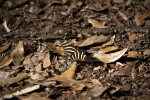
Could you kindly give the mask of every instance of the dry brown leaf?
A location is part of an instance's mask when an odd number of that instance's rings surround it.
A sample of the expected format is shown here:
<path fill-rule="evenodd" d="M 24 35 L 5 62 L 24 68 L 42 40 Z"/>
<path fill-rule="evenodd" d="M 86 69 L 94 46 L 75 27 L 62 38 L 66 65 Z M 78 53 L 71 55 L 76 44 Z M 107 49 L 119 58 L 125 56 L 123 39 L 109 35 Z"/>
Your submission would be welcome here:
<path fill-rule="evenodd" d="M 34 65 L 32 61 L 30 56 L 27 56 L 23 62 L 24 67 L 25 65 L 26 70 L 34 71 L 35 70 Z"/>
<path fill-rule="evenodd" d="M 53 43 L 47 43 L 48 48 L 55 53 L 57 53 L 61 55 L 65 55 L 63 49 L 59 47 L 55 47 L 57 46 Z"/>
<path fill-rule="evenodd" d="M 132 69 L 131 76 L 133 80 L 135 79 L 137 75 L 137 72 L 134 66 Z"/>
<path fill-rule="evenodd" d="M 110 86 L 106 86 L 102 85 L 101 86 L 97 86 L 91 89 L 90 89 L 85 93 L 82 92 L 79 96 L 79 100 L 93 100 L 90 98 L 95 97 L 95 98 L 103 94 L 109 87 Z"/>
<path fill-rule="evenodd" d="M 122 11 L 118 11 L 118 12 L 122 17 L 123 19 L 127 21 L 128 19 L 127 15 Z"/>
<path fill-rule="evenodd" d="M 18 65 L 23 61 L 24 57 L 24 50 L 23 43 L 20 41 L 17 46 L 15 50 L 13 51 L 11 55 L 12 55 L 13 59 L 13 63 L 16 65 Z"/>
<path fill-rule="evenodd" d="M 125 1 L 123 0 L 113 0 L 113 3 L 123 3 Z"/>
<path fill-rule="evenodd" d="M 104 52 L 108 52 L 113 51 L 118 49 L 118 47 L 112 46 L 113 47 L 101 48 L 100 51 Z"/>
<path fill-rule="evenodd" d="M 10 99 L 14 97 L 15 96 L 17 96 L 25 94 L 31 92 L 40 88 L 40 85 L 33 85 L 35 86 L 31 86 L 16 92 L 11 94 L 5 95 L 4 96 L 5 99 Z M 29 99 L 28 98 L 28 100 L 29 100 Z"/>
<path fill-rule="evenodd" d="M 52 100 L 46 97 L 42 97 L 40 94 L 40 93 L 35 92 L 33 93 L 29 94 L 31 95 L 25 96 L 17 96 L 18 99 L 23 100 Z"/>
<path fill-rule="evenodd" d="M 133 42 L 138 39 L 138 38 L 137 34 L 133 34 L 129 35 L 129 41 L 132 42 Z"/>
<path fill-rule="evenodd" d="M 90 37 L 83 41 L 84 40 L 82 40 L 76 43 L 75 45 L 80 47 L 87 46 L 97 43 L 103 43 L 107 41 L 108 41 L 108 37 L 103 35 L 97 36 L 98 35 L 93 35 L 95 36 Z M 80 42 L 82 41 L 82 43 Z"/>
<path fill-rule="evenodd" d="M 77 66 L 76 64 L 73 64 L 70 68 L 60 75 L 66 77 L 70 79 L 74 78 L 75 74 L 75 73 Z"/>
<path fill-rule="evenodd" d="M 0 63 L 0 68 L 2 68 L 9 65 L 13 60 L 11 56 L 10 55 L 6 55 L 2 61 Z"/>
<path fill-rule="evenodd" d="M 124 26 L 124 23 L 119 20 L 115 18 L 112 19 L 116 22 L 116 24 L 119 26 Z"/>
<path fill-rule="evenodd" d="M 137 26 L 142 25 L 144 24 L 144 19 L 142 17 L 142 13 L 141 13 L 137 11 L 136 12 L 134 19 L 136 23 L 136 25 L 139 25 Z"/>
<path fill-rule="evenodd" d="M 12 66 L 12 69 L 15 70 L 19 69 L 20 68 L 24 66 L 22 65 L 15 65 L 17 66 Z"/>
<path fill-rule="evenodd" d="M 108 28 L 108 26 L 103 26 L 105 25 L 101 22 L 97 22 L 99 21 L 92 19 L 88 19 L 88 23 L 93 24 L 91 25 L 95 28 Z"/>
<path fill-rule="evenodd" d="M 0 86 L 8 85 L 6 86 L 8 86 L 12 84 L 16 83 L 21 80 L 27 77 L 28 75 L 25 73 L 21 73 L 19 74 L 15 77 L 9 78 L 2 80 L 1 79 Z"/>
<path fill-rule="evenodd" d="M 128 57 L 135 58 L 137 58 L 138 54 L 138 52 L 136 51 L 129 51 L 128 53 Z"/>
<path fill-rule="evenodd" d="M 150 53 L 150 49 L 145 49 L 147 50 L 144 50 L 143 54 L 144 56 L 148 55 L 149 57 Z"/>
<path fill-rule="evenodd" d="M 31 60 L 32 60 L 33 65 L 35 65 L 35 66 L 39 64 L 39 60 L 37 56 L 32 56 Z"/>
<path fill-rule="evenodd" d="M 102 11 L 108 8 L 108 6 L 107 5 L 103 7 L 101 6 L 100 2 L 98 2 L 94 3 L 90 2 L 87 4 L 87 8 L 91 10 L 98 11 Z"/>
<path fill-rule="evenodd" d="M 50 66 L 51 64 L 50 59 L 50 55 L 48 51 L 47 54 L 45 56 L 43 63 L 43 68 L 46 68 Z"/>
<path fill-rule="evenodd" d="M 142 18 L 140 19 L 146 19 L 144 18 L 150 17 L 150 10 L 145 11 L 142 15 Z"/>
<path fill-rule="evenodd" d="M 5 44 L 4 46 L 0 47 L 0 53 L 1 53 L 8 49 L 10 45 L 11 44 Z"/>
<path fill-rule="evenodd" d="M 55 77 L 51 78 L 50 78 L 46 81 L 56 80 L 54 81 L 58 81 L 62 84 L 60 85 L 58 86 L 67 87 L 71 87 L 76 90 L 82 90 L 85 86 L 85 85 L 78 81 L 71 79 L 61 76 L 55 75 Z"/>
<path fill-rule="evenodd" d="M 105 43 L 100 47 L 105 47 L 113 44 L 113 43 L 109 41 Z"/>
<path fill-rule="evenodd" d="M 131 75 L 131 73 L 134 66 L 135 68 L 135 63 L 130 63 L 132 64 L 128 64 L 118 70 L 114 72 L 114 75 L 118 76 Z"/>
<path fill-rule="evenodd" d="M 127 50 L 129 48 L 126 48 L 122 50 L 114 53 L 106 54 L 105 54 L 96 53 L 92 56 L 98 59 L 104 63 L 110 63 L 115 61 L 122 57 Z"/>

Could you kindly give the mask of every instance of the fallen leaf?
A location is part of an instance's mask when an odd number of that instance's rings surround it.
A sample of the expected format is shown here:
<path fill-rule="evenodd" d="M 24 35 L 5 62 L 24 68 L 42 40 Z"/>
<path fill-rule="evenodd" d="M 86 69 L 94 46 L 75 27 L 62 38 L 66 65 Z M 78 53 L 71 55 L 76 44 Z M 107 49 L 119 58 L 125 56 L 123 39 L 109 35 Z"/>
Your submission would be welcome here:
<path fill-rule="evenodd" d="M 118 26 L 124 26 L 124 23 L 117 19 L 118 18 L 113 18 L 113 19 L 116 23 Z"/>
<path fill-rule="evenodd" d="M 105 54 L 96 53 L 92 56 L 98 59 L 104 63 L 110 63 L 115 61 L 122 57 L 127 50 L 129 48 L 126 48 L 122 50 L 114 53 L 106 54 Z"/>
<path fill-rule="evenodd" d="M 40 88 L 40 85 L 33 85 L 35 86 L 31 86 L 16 92 L 11 94 L 5 95 L 4 96 L 5 99 L 10 99 L 14 97 L 15 96 L 17 96 L 25 94 L 31 92 Z"/>
<path fill-rule="evenodd" d="M 12 55 L 13 59 L 13 63 L 16 65 L 18 65 L 23 61 L 24 57 L 24 50 L 23 43 L 20 41 L 17 46 L 15 50 L 13 51 L 11 55 Z"/>
<path fill-rule="evenodd" d="M 114 89 L 113 88 L 110 92 L 110 94 L 113 94 L 119 92 L 127 92 L 131 90 L 131 84 L 127 83 L 127 84 L 121 86 L 121 85 L 112 86 Z"/>
<path fill-rule="evenodd" d="M 47 54 L 45 56 L 43 63 L 43 68 L 46 68 L 50 66 L 51 64 L 50 59 L 50 55 L 48 51 Z"/>
<path fill-rule="evenodd" d="M 6 72 L 0 71 L 0 80 L 3 80 L 8 78 L 10 74 L 10 72 Z"/>
<path fill-rule="evenodd" d="M 70 68 L 60 75 L 66 77 L 70 79 L 74 78 L 76 69 L 77 68 L 76 64 L 73 64 Z"/>
<path fill-rule="evenodd" d="M 44 76 L 40 75 L 42 74 L 37 73 L 33 75 L 31 75 L 31 79 L 36 81 L 39 80 L 43 80 L 44 78 Z"/>
<path fill-rule="evenodd" d="M 135 58 L 137 58 L 138 54 L 138 52 L 136 51 L 129 51 L 128 53 L 128 57 Z"/>
<path fill-rule="evenodd" d="M 2 61 L 0 63 L 0 68 L 2 68 L 9 65 L 13 60 L 11 56 L 10 55 L 6 55 Z"/>
<path fill-rule="evenodd" d="M 101 22 L 97 22 L 99 21 L 92 19 L 88 19 L 88 23 L 93 24 L 91 25 L 95 28 L 108 28 L 108 26 L 103 26 L 105 25 Z"/>
<path fill-rule="evenodd" d="M 118 11 L 118 12 L 122 17 L 123 19 L 127 21 L 128 19 L 127 15 L 122 11 Z"/>
<path fill-rule="evenodd" d="M 65 55 L 63 49 L 59 48 L 61 47 L 55 47 L 57 46 L 53 43 L 47 43 L 48 48 L 53 52 L 61 55 Z"/>
<path fill-rule="evenodd" d="M 107 41 L 108 41 L 108 37 L 103 35 L 97 36 L 98 35 L 93 35 L 95 36 L 90 37 L 83 41 L 83 40 L 80 41 L 75 44 L 75 45 L 80 47 L 87 46 L 98 43 L 103 43 Z M 82 41 L 82 42 L 81 43 L 81 41 Z M 79 42 L 80 42 L 80 43 L 79 44 Z"/>
<path fill-rule="evenodd" d="M 41 93 L 34 92 L 29 95 L 27 96 L 18 96 L 16 97 L 20 100 L 52 100 L 46 97 L 43 97 L 39 94 Z"/>
<path fill-rule="evenodd" d="M 113 3 L 123 3 L 125 1 L 123 0 L 113 0 Z"/>
<path fill-rule="evenodd" d="M 129 41 L 132 42 L 133 42 L 138 39 L 138 38 L 137 34 L 133 34 L 129 35 Z"/>
<path fill-rule="evenodd" d="M 32 60 L 33 65 L 35 65 L 35 66 L 39 64 L 39 60 L 37 56 L 32 56 L 31 60 Z"/>
<path fill-rule="evenodd" d="M 100 51 L 104 52 L 108 52 L 113 51 L 118 49 L 118 47 L 112 46 L 113 47 L 101 48 Z"/>
<path fill-rule="evenodd" d="M 150 49 L 145 49 L 147 50 L 144 50 L 143 54 L 144 56 L 148 55 L 149 57 L 150 53 Z"/>
<path fill-rule="evenodd" d="M 76 90 L 82 90 L 85 86 L 85 85 L 78 81 L 71 79 L 61 76 L 55 75 L 55 77 L 51 78 L 50 78 L 46 81 L 56 80 L 54 81 L 58 81 L 62 84 L 60 85 L 58 86 L 61 87 L 59 86 L 63 87 L 71 87 Z"/>
<path fill-rule="evenodd" d="M 5 44 L 4 46 L 0 47 L 0 53 L 1 53 L 8 49 L 10 45 L 11 44 Z"/>
<path fill-rule="evenodd" d="M 137 100 L 149 100 L 150 96 L 150 95 L 143 95 L 139 97 L 138 96 Z M 146 0 L 148 1 L 150 0 Z"/>
<path fill-rule="evenodd" d="M 135 79 L 137 75 L 137 72 L 134 66 L 132 69 L 131 76 L 133 80 Z"/>
<path fill-rule="evenodd" d="M 98 11 L 102 11 L 108 8 L 108 6 L 107 5 L 103 7 L 101 6 L 100 2 L 95 2 L 97 3 L 92 2 L 94 3 L 90 2 L 87 4 L 87 8 L 91 10 Z"/>
<path fill-rule="evenodd" d="M 103 94 L 109 87 L 110 86 L 105 86 L 101 85 L 103 86 L 97 86 L 92 89 L 87 89 L 89 90 L 85 93 L 82 92 L 79 96 L 80 100 L 92 100 L 93 97 L 95 97 L 95 98 Z"/>
<path fill-rule="evenodd" d="M 150 17 L 150 10 L 145 11 L 142 15 L 142 18 L 140 19 L 146 19 L 144 18 Z"/>
<path fill-rule="evenodd" d="M 42 71 L 42 63 L 40 63 L 36 66 L 35 67 L 35 72 L 38 73 Z"/>
<path fill-rule="evenodd" d="M 25 65 L 26 70 L 34 71 L 35 70 L 34 65 L 30 57 L 31 56 L 27 56 L 23 62 L 24 67 Z"/>
<path fill-rule="evenodd" d="M 115 76 L 122 76 L 127 75 L 131 75 L 131 73 L 134 66 L 135 68 L 135 63 L 130 63 L 132 64 L 128 64 L 116 71 L 114 73 Z"/>
<path fill-rule="evenodd" d="M 137 11 L 136 12 L 136 13 L 134 17 L 134 19 L 136 23 L 136 25 L 139 25 L 137 26 L 142 25 L 144 24 L 144 19 L 142 17 L 142 13 L 141 13 Z"/>
<path fill-rule="evenodd" d="M 21 80 L 27 77 L 28 75 L 25 73 L 21 73 L 19 74 L 15 77 L 9 78 L 2 80 L 1 79 L 0 86 L 4 86 L 7 85 L 8 86 L 12 84 L 16 83 Z"/>
<path fill-rule="evenodd" d="M 24 66 L 22 65 L 16 65 L 11 67 L 13 68 L 11 69 L 16 70 L 20 68 Z"/>

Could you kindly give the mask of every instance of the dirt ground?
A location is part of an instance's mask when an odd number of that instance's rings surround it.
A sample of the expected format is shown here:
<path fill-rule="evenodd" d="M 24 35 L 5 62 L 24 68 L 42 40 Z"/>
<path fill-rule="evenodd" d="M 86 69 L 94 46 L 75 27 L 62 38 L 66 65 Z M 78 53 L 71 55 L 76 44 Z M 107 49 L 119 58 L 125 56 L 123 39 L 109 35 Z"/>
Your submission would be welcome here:
<path fill-rule="evenodd" d="M 15 100 L 150 100 L 150 0 L 0 0 L 0 100 L 10 99 Z"/>

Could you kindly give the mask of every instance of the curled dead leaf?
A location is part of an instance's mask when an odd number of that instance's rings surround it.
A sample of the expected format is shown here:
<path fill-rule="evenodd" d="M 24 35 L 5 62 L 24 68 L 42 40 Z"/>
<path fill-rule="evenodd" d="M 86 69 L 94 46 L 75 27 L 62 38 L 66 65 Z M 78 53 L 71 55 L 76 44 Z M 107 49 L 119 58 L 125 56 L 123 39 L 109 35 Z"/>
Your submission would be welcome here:
<path fill-rule="evenodd" d="M 92 56 L 98 59 L 104 63 L 110 63 L 115 61 L 122 57 L 127 50 L 129 48 L 125 48 L 122 50 L 114 53 L 106 54 L 105 54 L 96 53 Z"/>

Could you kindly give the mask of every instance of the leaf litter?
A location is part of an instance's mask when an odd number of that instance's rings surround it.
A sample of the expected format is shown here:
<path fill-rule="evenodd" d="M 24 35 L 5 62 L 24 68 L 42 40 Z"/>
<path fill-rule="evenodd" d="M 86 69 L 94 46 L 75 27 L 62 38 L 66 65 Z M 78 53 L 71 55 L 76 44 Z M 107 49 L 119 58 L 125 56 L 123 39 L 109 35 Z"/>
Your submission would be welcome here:
<path fill-rule="evenodd" d="M 53 99 L 62 99 L 66 100 L 79 99 L 85 99 L 89 100 L 98 99 L 139 99 L 148 98 L 149 96 L 149 71 L 149 54 L 149 11 L 148 0 L 143 1 L 109 0 L 98 1 L 100 0 L 85 1 L 87 2 L 73 0 L 73 1 L 68 0 L 58 1 L 46 1 L 42 0 L 39 2 L 37 1 L 21 0 L 21 2 L 15 1 L 8 1 L 4 2 L 0 1 L 1 7 L 0 13 L 4 13 L 0 17 L 1 21 L 0 26 L 1 33 L 0 40 L 0 77 L 3 82 L 0 82 L 0 99 L 42 99 L 46 100 Z M 64 52 L 61 45 L 57 45 L 57 41 L 63 42 L 64 41 L 73 41 L 71 46 L 65 48 L 70 52 L 70 59 Z M 80 57 L 83 55 L 80 50 L 84 52 L 86 56 L 84 60 L 80 61 Z M 74 57 L 78 58 L 78 61 L 71 59 Z M 3 21 L 5 21 L 5 28 L 3 25 Z M 4 10 L 6 7 L 10 11 Z M 12 32 L 8 32 L 10 28 Z M 115 34 L 115 38 L 111 37 Z M 95 59 L 94 55 L 97 55 Z M 88 52 L 90 50 L 93 52 Z"/>

